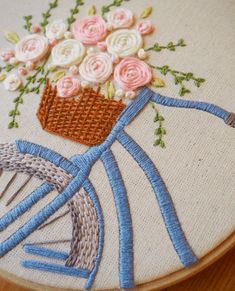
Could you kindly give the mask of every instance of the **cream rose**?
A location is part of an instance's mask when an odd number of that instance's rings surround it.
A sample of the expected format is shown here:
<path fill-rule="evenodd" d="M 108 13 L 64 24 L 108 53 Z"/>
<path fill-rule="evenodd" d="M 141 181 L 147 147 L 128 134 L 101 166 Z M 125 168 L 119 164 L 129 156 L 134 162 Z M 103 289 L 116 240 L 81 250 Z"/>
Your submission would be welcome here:
<path fill-rule="evenodd" d="M 49 49 L 49 45 L 48 40 L 46 37 L 36 34 L 32 34 L 27 36 L 23 38 L 16 44 L 15 51 L 15 55 L 16 59 L 22 62 L 26 62 L 30 61 L 35 62 L 40 61 L 47 53 Z"/>
<path fill-rule="evenodd" d="M 107 14 L 107 20 L 108 24 L 112 26 L 114 29 L 119 28 L 127 28 L 131 26 L 133 24 L 134 20 L 133 13 L 128 9 L 119 7 L 119 8 L 116 9 L 111 11 Z"/>
<path fill-rule="evenodd" d="M 64 36 L 64 35 L 68 28 L 68 26 L 62 19 L 58 19 L 53 21 L 46 26 L 46 34 L 47 38 L 51 39 L 55 39 L 59 40 L 65 37 Z"/>
<path fill-rule="evenodd" d="M 66 97 L 64 98 L 76 96 L 79 92 L 80 88 L 80 84 L 79 79 L 68 76 L 66 76 L 62 78 L 57 82 L 57 88 L 58 96 L 61 97 Z"/>
<path fill-rule="evenodd" d="M 143 45 L 143 40 L 141 36 L 138 31 L 134 30 L 121 29 L 123 30 L 118 30 L 112 33 L 107 37 L 106 41 L 108 52 L 119 57 L 123 57 L 135 55 Z"/>
<path fill-rule="evenodd" d="M 106 53 L 98 52 L 100 53 L 94 53 L 89 55 L 85 58 L 80 66 L 79 71 L 82 78 L 89 82 L 100 84 L 104 83 L 111 75 L 113 71 L 112 58 L 111 60 L 110 56 Z"/>
<path fill-rule="evenodd" d="M 82 60 L 84 56 L 86 51 L 85 48 L 81 42 L 77 40 L 72 39 L 68 39 L 63 41 L 54 47 L 53 46 L 52 53 L 52 61 L 53 65 L 54 65 L 67 68 L 73 65 L 75 65 L 79 64 Z"/>
<path fill-rule="evenodd" d="M 21 86 L 22 82 L 21 78 L 17 75 L 15 74 L 11 74 L 9 75 L 8 75 L 6 79 L 4 81 L 4 86 L 6 90 L 11 91 L 15 91 Z"/>
<path fill-rule="evenodd" d="M 114 71 L 114 77 L 115 81 L 119 84 L 122 89 L 126 91 L 133 91 L 144 85 L 149 84 L 152 79 L 152 72 L 149 66 L 144 62 L 134 57 L 126 57 L 117 65 Z"/>
<path fill-rule="evenodd" d="M 107 29 L 105 21 L 99 16 L 93 15 L 95 16 L 90 16 L 82 19 L 75 22 L 72 27 L 72 31 L 74 38 L 80 40 L 83 44 L 88 45 L 94 45 L 105 38 L 107 34 Z"/>

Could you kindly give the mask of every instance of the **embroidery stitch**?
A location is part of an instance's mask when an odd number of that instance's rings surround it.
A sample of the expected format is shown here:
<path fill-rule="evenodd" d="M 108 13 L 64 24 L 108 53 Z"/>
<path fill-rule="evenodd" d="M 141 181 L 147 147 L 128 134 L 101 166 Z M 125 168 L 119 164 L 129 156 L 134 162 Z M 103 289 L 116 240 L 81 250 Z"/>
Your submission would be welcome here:
<path fill-rule="evenodd" d="M 103 96 L 99 94 L 99 90 L 95 92 L 91 89 L 84 89 L 79 99 L 80 100 L 72 99 L 65 99 L 57 96 L 56 89 L 51 86 L 48 81 L 47 81 L 38 111 L 37 116 L 44 130 L 45 130 L 51 133 L 58 134 L 66 138 L 88 145 L 93 145 L 101 143 L 107 135 L 111 129 L 118 116 L 124 107 L 123 103 L 112 100 L 106 100 Z"/>
<path fill-rule="evenodd" d="M 40 146 L 26 142 L 16 141 L 17 150 L 21 153 L 35 155 L 65 169 L 70 173 L 73 173 L 73 178 L 57 197 L 40 211 L 0 245 L 0 255 L 2 256 L 11 250 L 24 239 L 29 236 L 32 232 L 45 222 L 45 221 L 76 194 L 83 185 L 89 174 L 91 167 L 112 144 L 118 138 L 122 144 L 123 135 L 122 131 L 124 127 L 132 121 L 143 107 L 148 103 L 150 99 L 154 102 L 164 105 L 169 106 L 192 108 L 206 111 L 219 117 L 226 121 L 230 113 L 217 106 L 207 103 L 181 100 L 162 96 L 153 92 L 147 88 L 143 88 L 140 94 L 136 97 L 135 101 L 129 104 L 127 108 L 123 110 L 112 130 L 102 144 L 90 148 L 85 154 L 74 157 L 71 162 L 64 158 L 58 154 Z M 169 203 L 172 208 L 171 214 L 176 212 L 170 198 L 166 195 L 168 200 L 165 205 L 165 201 L 159 204 L 161 211 L 165 216 L 165 221 L 174 246 L 183 264 L 187 266 L 196 261 L 189 247 L 179 224 L 177 216 L 175 218 L 175 222 L 179 233 L 175 232 L 175 228 L 168 224 L 167 215 L 167 211 L 161 208 Z M 35 202 L 34 198 L 39 199 L 52 189 L 43 187 L 43 194 L 40 188 L 27 200 L 28 206 L 32 206 Z M 147 164 L 142 164 L 143 153 L 141 149 L 141 159 L 138 158 L 138 151 L 132 156 L 140 162 L 140 166 L 145 170 L 147 175 L 152 166 L 150 166 L 152 162 L 146 158 Z M 87 286 L 91 286 L 98 268 L 99 261 L 93 271 L 92 279 L 87 281 Z M 0 226 L 4 229 L 9 222 L 4 218 L 0 220 Z M 103 237 L 100 237 L 100 230 L 99 235 L 100 240 L 98 250 L 102 251 Z M 14 219 L 10 218 L 12 222 L 15 218 L 27 209 L 25 208 L 14 215 Z M 53 270 L 58 271 L 56 266 L 55 269 L 45 266 L 45 270 Z M 100 262 L 102 252 L 98 252 L 97 258 Z M 150 182 L 154 183 L 152 177 L 149 176 Z M 127 150 L 131 151 L 128 145 Z M 150 173 L 155 173 L 152 169 Z M 158 181 L 156 185 L 159 186 Z M 35 267 L 33 263 L 32 268 Z M 128 144 L 130 142 L 128 138 Z M 23 202 L 22 206 L 25 206 Z M 180 233 L 181 237 L 178 236 Z M 18 205 L 16 209 L 20 206 Z"/>
<path fill-rule="evenodd" d="M 107 150 L 102 154 L 101 159 L 105 168 L 112 190 L 115 202 L 119 225 L 119 282 L 120 288 L 126 289 L 127 288 L 133 288 L 134 286 L 133 255 L 134 257 L 133 248 L 133 238 L 132 221 L 129 206 L 129 204 L 124 183 L 119 169 L 117 163 L 113 154 L 110 150 Z"/>

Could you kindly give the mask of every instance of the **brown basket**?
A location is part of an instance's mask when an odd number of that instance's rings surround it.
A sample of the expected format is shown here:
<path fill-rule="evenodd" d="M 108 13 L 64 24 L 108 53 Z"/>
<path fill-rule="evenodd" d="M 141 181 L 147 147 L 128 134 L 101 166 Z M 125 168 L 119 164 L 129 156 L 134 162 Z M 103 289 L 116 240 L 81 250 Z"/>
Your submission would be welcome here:
<path fill-rule="evenodd" d="M 101 143 L 109 133 L 118 117 L 125 106 L 121 101 L 108 100 L 99 94 L 99 90 L 95 91 L 90 88 L 83 90 L 79 98 L 64 98 L 57 96 L 57 91 L 56 87 L 51 86 L 47 80 L 41 99 L 37 115 L 43 129 L 51 133 L 59 135 L 71 140 L 90 146 Z"/>

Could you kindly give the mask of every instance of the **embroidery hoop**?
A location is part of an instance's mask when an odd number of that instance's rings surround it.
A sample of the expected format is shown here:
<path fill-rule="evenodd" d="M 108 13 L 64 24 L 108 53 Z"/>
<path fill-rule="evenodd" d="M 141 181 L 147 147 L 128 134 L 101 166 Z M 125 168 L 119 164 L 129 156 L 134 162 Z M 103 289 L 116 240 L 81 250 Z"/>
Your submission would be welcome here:
<path fill-rule="evenodd" d="M 201 261 L 190 269 L 182 269 L 171 274 L 169 274 L 161 278 L 145 283 L 136 286 L 133 290 L 145 290 L 143 291 L 159 290 L 170 287 L 185 280 L 190 278 L 210 266 L 226 254 L 230 250 L 235 246 L 235 232 L 232 234 L 218 246 L 204 257 L 199 260 Z M 23 287 L 27 288 L 31 288 L 34 290 L 43 290 L 45 287 L 45 285 L 36 284 L 13 275 L 5 271 L 0 270 L 0 275 L 6 280 Z M 48 291 L 56 291 L 75 290 L 73 289 L 67 289 L 55 288 L 46 286 Z M 120 289 L 110 289 L 113 291 L 117 291 Z M 82 289 L 77 289 L 78 291 L 82 291 Z M 96 291 L 102 291 L 101 289 Z"/>

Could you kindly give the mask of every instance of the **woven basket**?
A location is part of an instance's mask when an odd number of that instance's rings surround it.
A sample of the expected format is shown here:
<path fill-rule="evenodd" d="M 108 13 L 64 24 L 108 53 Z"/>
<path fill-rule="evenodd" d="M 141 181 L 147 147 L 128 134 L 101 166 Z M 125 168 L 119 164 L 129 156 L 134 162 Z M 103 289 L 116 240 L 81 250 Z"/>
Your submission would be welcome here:
<path fill-rule="evenodd" d="M 89 88 L 83 90 L 79 98 L 64 98 L 57 96 L 57 91 L 56 87 L 51 86 L 47 80 L 41 99 L 37 115 L 43 129 L 48 132 L 59 135 L 65 138 L 90 146 L 101 143 L 108 135 L 121 112 L 125 106 L 121 101 L 108 100 L 98 93 L 100 92 Z"/>

